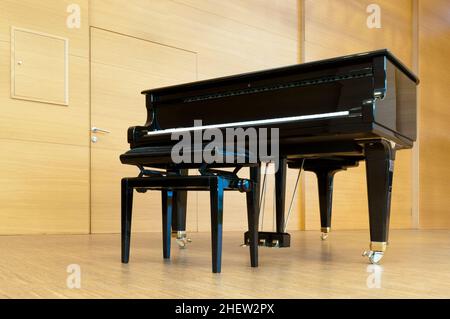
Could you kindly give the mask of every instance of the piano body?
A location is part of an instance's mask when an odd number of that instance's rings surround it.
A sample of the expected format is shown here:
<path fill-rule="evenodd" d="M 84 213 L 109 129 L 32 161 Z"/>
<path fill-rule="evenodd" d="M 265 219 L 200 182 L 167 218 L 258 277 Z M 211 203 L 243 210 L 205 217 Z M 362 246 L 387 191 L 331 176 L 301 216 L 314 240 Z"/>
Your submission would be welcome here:
<path fill-rule="evenodd" d="M 276 211 L 277 231 L 273 233 L 259 233 L 261 242 L 283 246 L 289 246 L 289 235 L 285 233 L 285 193 L 287 168 L 308 170 L 316 173 L 318 180 L 322 232 L 325 239 L 331 225 L 331 210 L 333 177 L 336 172 L 357 165 L 360 160 L 366 160 L 371 246 L 367 254 L 371 262 L 376 263 L 381 259 L 386 248 L 388 237 L 391 193 L 395 152 L 400 149 L 412 147 L 416 137 L 416 88 L 419 79 L 386 49 L 261 71 L 159 88 L 144 91 L 148 116 L 145 125 L 128 128 L 128 139 L 131 149 L 126 164 L 163 168 L 169 170 L 183 170 L 199 166 L 194 164 L 173 164 L 168 156 L 149 161 L 139 156 L 139 152 L 133 153 L 134 148 L 150 147 L 168 151 L 176 142 L 170 139 L 174 130 L 193 133 L 193 119 L 202 120 L 203 129 L 214 127 L 222 130 L 231 127 L 279 128 L 279 168 L 276 174 Z M 173 228 L 182 232 L 184 227 L 186 194 L 178 194 L 178 214 Z"/>

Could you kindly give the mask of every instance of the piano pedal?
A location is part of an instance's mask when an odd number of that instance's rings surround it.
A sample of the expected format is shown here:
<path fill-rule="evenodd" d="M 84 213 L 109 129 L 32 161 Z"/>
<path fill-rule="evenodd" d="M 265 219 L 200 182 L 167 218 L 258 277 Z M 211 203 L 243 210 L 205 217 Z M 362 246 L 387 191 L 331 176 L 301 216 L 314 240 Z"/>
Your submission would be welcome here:
<path fill-rule="evenodd" d="M 262 247 L 275 248 L 280 248 L 280 245 L 278 240 L 273 240 L 272 242 L 268 242 L 264 239 L 260 239 L 258 245 L 258 246 Z M 244 247 L 248 247 L 250 246 L 250 242 L 248 239 L 247 243 L 242 244 L 239 246 Z"/>
<path fill-rule="evenodd" d="M 177 232 L 172 232 L 172 237 L 174 237 L 176 241 L 176 242 L 180 249 L 185 249 L 187 244 L 192 242 L 191 238 L 188 238 L 187 235 L 186 231 L 175 231 Z"/>
<path fill-rule="evenodd" d="M 281 248 L 279 240 L 275 239 L 274 239 L 270 242 L 268 242 L 264 239 L 263 239 L 259 241 L 259 245 L 257 246 L 272 248 Z"/>
<path fill-rule="evenodd" d="M 285 248 L 290 247 L 290 234 L 286 233 L 268 232 L 259 232 L 258 235 L 259 239 L 258 240 L 258 246 L 262 247 L 277 248 Z M 244 242 L 243 247 L 249 246 L 250 240 L 249 232 L 247 231 L 244 235 Z"/>

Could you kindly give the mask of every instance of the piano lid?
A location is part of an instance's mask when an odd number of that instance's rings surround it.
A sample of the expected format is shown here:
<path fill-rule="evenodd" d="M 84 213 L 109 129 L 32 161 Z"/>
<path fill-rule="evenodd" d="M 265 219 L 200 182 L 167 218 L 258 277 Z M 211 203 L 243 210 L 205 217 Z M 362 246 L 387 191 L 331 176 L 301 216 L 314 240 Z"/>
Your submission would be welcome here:
<path fill-rule="evenodd" d="M 236 81 L 251 80 L 262 78 L 266 76 L 276 76 L 288 73 L 295 73 L 311 71 L 317 68 L 323 68 L 329 66 L 343 65 L 350 62 L 355 63 L 376 57 L 383 56 L 387 58 L 392 63 L 397 67 L 408 77 L 417 84 L 419 83 L 419 78 L 387 49 L 378 50 L 337 57 L 328 59 L 320 60 L 298 64 L 276 68 L 268 69 L 261 71 L 257 71 L 234 75 L 227 76 L 192 82 L 157 88 L 142 91 L 141 94 L 168 94 L 182 90 L 193 90 L 198 88 L 211 87 L 230 84 Z"/>

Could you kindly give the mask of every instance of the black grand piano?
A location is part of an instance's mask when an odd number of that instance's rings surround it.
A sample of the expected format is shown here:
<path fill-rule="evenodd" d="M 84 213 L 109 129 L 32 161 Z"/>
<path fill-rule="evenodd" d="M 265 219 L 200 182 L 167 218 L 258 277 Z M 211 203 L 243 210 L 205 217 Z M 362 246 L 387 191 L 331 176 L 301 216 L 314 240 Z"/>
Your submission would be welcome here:
<path fill-rule="evenodd" d="M 379 263 L 388 243 L 390 208 L 395 152 L 400 149 L 411 148 L 416 138 L 416 87 L 419 81 L 415 75 L 387 50 L 374 51 L 273 69 L 142 91 L 146 95 L 147 121 L 143 126 L 135 126 L 128 129 L 129 150 L 121 156 L 122 163 L 139 166 L 141 177 L 151 178 L 162 171 L 182 178 L 188 174 L 188 169 L 198 168 L 201 175 L 208 174 L 222 167 L 235 167 L 233 174 L 243 167 L 249 166 L 251 172 L 249 181 L 255 187 L 252 206 L 256 211 L 253 218 L 257 218 L 259 211 L 260 187 L 260 163 L 264 160 L 256 155 L 256 162 L 250 162 L 249 149 L 235 148 L 234 156 L 242 160 L 238 163 L 174 163 L 171 157 L 171 150 L 177 141 L 172 138 L 174 133 L 193 134 L 211 129 L 225 130 L 229 128 L 278 128 L 279 159 L 276 175 L 276 232 L 257 232 L 258 222 L 249 220 L 249 230 L 244 237 L 245 243 L 253 246 L 260 244 L 284 247 L 289 246 L 289 234 L 285 233 L 285 202 L 286 170 L 290 168 L 315 172 L 318 178 L 321 228 L 324 239 L 331 228 L 331 216 L 333 177 L 336 172 L 358 165 L 359 161 L 365 160 L 366 164 L 370 229 L 370 250 L 365 253 L 372 263 Z M 186 190 L 174 189 L 172 230 L 178 232 L 178 239 L 185 242 Z M 129 229 L 124 227 L 126 246 L 129 251 Z M 192 145 L 192 152 L 201 151 L 203 146 Z M 201 120 L 203 124 L 194 126 L 194 120 Z M 136 190 L 145 191 L 142 182 Z M 244 179 L 236 179 L 243 186 Z M 252 267 L 258 263 L 252 259 Z"/>

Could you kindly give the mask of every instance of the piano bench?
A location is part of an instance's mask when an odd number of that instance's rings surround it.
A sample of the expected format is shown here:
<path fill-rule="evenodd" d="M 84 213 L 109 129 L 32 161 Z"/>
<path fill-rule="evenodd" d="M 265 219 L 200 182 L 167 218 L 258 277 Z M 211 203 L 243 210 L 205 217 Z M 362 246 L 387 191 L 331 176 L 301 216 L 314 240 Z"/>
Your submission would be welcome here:
<path fill-rule="evenodd" d="M 120 156 L 120 160 L 122 164 L 145 166 L 160 168 L 172 168 L 176 167 L 191 168 L 196 168 L 200 167 L 204 164 L 203 159 L 205 145 L 202 145 L 183 150 L 184 154 L 189 154 L 185 157 L 189 157 L 189 161 L 184 162 L 177 164 L 174 163 L 172 156 L 173 145 L 163 145 L 159 146 L 150 146 L 133 148 Z M 232 151 L 228 151 L 225 146 L 224 148 L 215 150 L 215 155 L 225 160 L 221 162 L 208 164 L 209 167 L 235 167 L 239 165 L 244 166 L 256 165 L 256 158 L 252 153 L 245 149 L 241 149 L 237 147 Z M 201 161 L 196 160 L 201 158 Z"/>
<path fill-rule="evenodd" d="M 258 228 L 258 181 L 238 178 L 229 174 L 223 174 L 217 173 L 209 175 L 176 175 L 154 176 L 144 176 L 127 178 L 123 178 L 121 184 L 121 217 L 122 263 L 128 263 L 130 251 L 131 226 L 133 194 L 134 189 L 156 190 L 161 191 L 162 197 L 163 256 L 166 260 L 170 258 L 172 216 L 174 204 L 174 192 L 181 191 L 210 191 L 211 220 L 212 260 L 212 269 L 213 273 L 221 273 L 221 267 L 222 241 L 223 201 L 224 191 L 236 190 L 246 193 L 247 205 L 247 210 L 249 221 L 249 233 L 251 238 L 257 238 Z M 257 240 L 250 241 L 250 256 L 252 267 L 257 267 L 258 261 Z M 251 167 L 252 170 L 260 169 Z"/>

